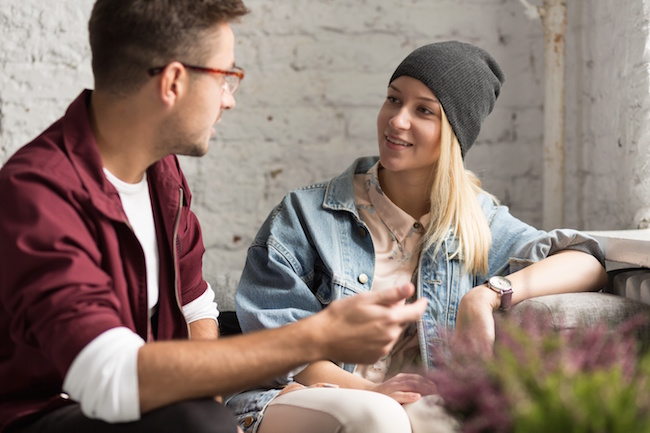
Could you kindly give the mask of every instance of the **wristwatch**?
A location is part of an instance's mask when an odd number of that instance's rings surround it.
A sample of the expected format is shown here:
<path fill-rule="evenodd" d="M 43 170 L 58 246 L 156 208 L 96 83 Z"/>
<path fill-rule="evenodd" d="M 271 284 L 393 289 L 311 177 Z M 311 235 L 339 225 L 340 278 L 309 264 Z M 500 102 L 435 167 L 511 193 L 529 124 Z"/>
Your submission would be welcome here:
<path fill-rule="evenodd" d="M 513 290 L 511 282 L 507 278 L 500 276 L 491 276 L 486 282 L 487 286 L 492 290 L 501 295 L 501 302 L 500 309 L 505 311 L 511 309 L 512 300 L 512 296 Z"/>

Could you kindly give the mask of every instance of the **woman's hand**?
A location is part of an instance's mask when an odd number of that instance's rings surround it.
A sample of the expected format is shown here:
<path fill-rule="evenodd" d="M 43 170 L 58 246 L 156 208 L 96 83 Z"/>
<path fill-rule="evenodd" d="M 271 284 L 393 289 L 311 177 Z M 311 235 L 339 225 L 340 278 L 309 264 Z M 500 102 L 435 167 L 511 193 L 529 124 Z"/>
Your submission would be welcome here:
<path fill-rule="evenodd" d="M 401 373 L 384 382 L 364 387 L 350 387 L 353 389 L 363 389 L 384 394 L 394 399 L 401 404 L 412 403 L 418 400 L 423 396 L 428 395 L 435 394 L 437 390 L 435 384 L 431 379 L 415 374 Z M 294 391 L 308 388 L 329 387 L 338 387 L 338 385 L 326 383 L 316 383 L 309 386 L 306 386 L 297 382 L 292 382 L 283 389 L 279 395 Z M 372 383 L 365 380 L 364 382 Z"/>
<path fill-rule="evenodd" d="M 432 380 L 416 374 L 401 373 L 381 383 L 377 384 L 369 390 L 384 394 L 394 399 L 401 404 L 412 403 L 418 400 L 423 396 L 436 393 L 436 388 L 435 384 Z"/>
<path fill-rule="evenodd" d="M 493 313 L 498 307 L 500 300 L 498 294 L 485 285 L 480 285 L 472 289 L 466 294 L 462 298 L 460 302 L 456 320 L 456 326 L 452 341 L 452 345 L 458 352 L 466 354 L 473 354 L 481 356 L 491 356 L 495 339 L 495 323 Z"/>

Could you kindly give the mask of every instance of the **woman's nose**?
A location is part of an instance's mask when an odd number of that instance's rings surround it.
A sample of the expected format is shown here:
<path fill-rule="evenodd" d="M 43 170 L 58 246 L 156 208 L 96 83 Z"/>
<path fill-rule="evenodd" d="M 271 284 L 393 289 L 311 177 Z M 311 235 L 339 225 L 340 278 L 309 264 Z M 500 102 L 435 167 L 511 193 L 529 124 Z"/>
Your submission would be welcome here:
<path fill-rule="evenodd" d="M 410 116 L 408 112 L 405 108 L 401 108 L 389 121 L 390 125 L 397 129 L 408 129 L 410 126 Z"/>

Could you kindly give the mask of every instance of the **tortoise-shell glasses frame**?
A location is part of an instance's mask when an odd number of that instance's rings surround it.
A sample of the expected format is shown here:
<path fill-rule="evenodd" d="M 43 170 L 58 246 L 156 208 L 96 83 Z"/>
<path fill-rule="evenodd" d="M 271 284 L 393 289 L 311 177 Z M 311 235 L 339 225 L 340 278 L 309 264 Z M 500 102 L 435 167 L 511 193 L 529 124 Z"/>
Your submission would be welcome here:
<path fill-rule="evenodd" d="M 188 64 L 180 62 L 185 68 L 193 71 L 218 75 L 225 75 L 225 83 L 224 87 L 229 93 L 234 95 L 238 88 L 241 81 L 245 76 L 245 72 L 242 68 L 235 66 L 230 70 L 226 70 L 211 68 Z M 152 77 L 162 72 L 166 66 L 149 68 L 148 73 Z"/>

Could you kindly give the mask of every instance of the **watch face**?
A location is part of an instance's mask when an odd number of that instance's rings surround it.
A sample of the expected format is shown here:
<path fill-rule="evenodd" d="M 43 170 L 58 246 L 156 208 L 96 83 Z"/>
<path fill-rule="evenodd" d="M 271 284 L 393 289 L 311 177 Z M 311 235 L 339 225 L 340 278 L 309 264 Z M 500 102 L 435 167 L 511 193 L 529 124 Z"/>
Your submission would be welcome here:
<path fill-rule="evenodd" d="M 493 287 L 500 290 L 507 290 L 511 288 L 511 284 L 509 280 L 507 278 L 500 276 L 494 276 L 489 279 L 489 284 Z"/>

